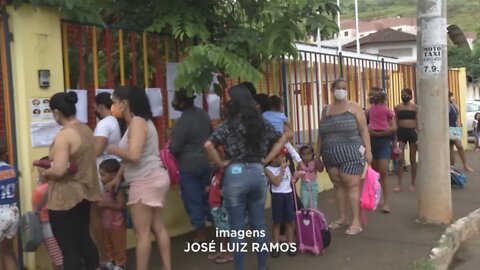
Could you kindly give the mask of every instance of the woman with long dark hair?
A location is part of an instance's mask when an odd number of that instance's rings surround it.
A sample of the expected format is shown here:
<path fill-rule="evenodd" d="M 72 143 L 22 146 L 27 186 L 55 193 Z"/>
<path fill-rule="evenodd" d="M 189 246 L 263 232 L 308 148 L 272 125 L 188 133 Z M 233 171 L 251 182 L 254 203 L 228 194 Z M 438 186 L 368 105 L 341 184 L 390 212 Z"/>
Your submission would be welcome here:
<path fill-rule="evenodd" d="M 273 159 L 287 141 L 286 137 L 277 133 L 272 125 L 268 124 L 257 110 L 254 98 L 246 86 L 238 85 L 229 89 L 226 96 L 226 105 L 227 109 L 225 121 L 214 132 L 210 138 L 205 144 L 206 151 L 210 158 L 219 166 L 225 168 L 223 187 L 225 206 L 228 212 L 231 229 L 237 231 L 245 230 L 247 215 L 251 229 L 259 234 L 255 241 L 261 245 L 267 243 L 266 228 L 264 213 L 267 180 L 264 171 L 264 165 Z M 244 270 L 244 253 L 235 252 L 235 270 Z M 257 253 L 258 269 L 265 270 L 266 266 L 267 251 Z M 223 145 L 227 161 L 221 159 L 216 149 L 219 145 Z M 231 241 L 235 243 L 243 243 L 244 239 L 232 236 Z M 269 153 L 268 149 L 270 145 L 274 145 Z M 289 138 L 293 134 L 287 134 Z"/>
<path fill-rule="evenodd" d="M 417 105 L 411 102 L 413 95 L 413 90 L 406 88 L 402 90 L 401 94 L 402 103 L 396 106 L 395 110 L 397 125 L 397 138 L 401 152 L 397 171 L 398 177 L 398 185 L 393 191 L 398 192 L 402 190 L 402 183 L 403 169 L 405 165 L 405 155 L 404 151 L 407 144 L 409 145 L 409 149 L 411 169 L 411 183 L 408 190 L 412 192 L 416 190 L 415 186 L 415 182 L 417 166 L 416 159 L 418 134 L 417 136 L 418 126 L 418 113 L 419 109 Z"/>
<path fill-rule="evenodd" d="M 99 268 L 99 261 L 97 249 L 90 236 L 89 225 L 91 203 L 100 199 L 100 191 L 97 168 L 95 158 L 94 137 L 90 128 L 76 118 L 76 104 L 78 100 L 75 92 L 62 93 L 55 93 L 50 100 L 50 106 L 55 120 L 62 128 L 56 135 L 50 149 L 49 157 L 52 162 L 51 167 L 42 173 L 49 183 L 48 194 L 48 202 L 47 206 L 53 234 L 62 252 L 64 269 L 78 270 L 82 269 L 82 260 L 86 270 L 93 270 Z M 67 172 L 70 163 L 78 167 L 77 173 L 72 174 Z"/>
<path fill-rule="evenodd" d="M 136 270 L 147 270 L 151 251 L 150 233 L 153 232 L 162 261 L 162 270 L 171 270 L 170 247 L 170 240 L 163 221 L 162 212 L 164 201 L 170 185 L 169 176 L 159 157 L 158 134 L 152 121 L 153 117 L 145 90 L 132 86 L 116 88 L 112 97 L 113 104 L 112 109 L 114 116 L 124 118 L 128 126 L 119 146 L 110 144 L 107 148 L 107 152 L 122 159 L 124 179 L 130 184 L 128 204 L 131 213 L 136 239 Z"/>

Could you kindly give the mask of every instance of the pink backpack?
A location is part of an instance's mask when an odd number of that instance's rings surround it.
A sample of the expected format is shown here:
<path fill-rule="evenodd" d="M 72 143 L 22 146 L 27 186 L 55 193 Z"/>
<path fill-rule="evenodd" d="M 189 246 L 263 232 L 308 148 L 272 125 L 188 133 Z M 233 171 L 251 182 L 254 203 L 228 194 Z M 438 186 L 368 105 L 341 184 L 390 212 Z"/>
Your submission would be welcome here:
<path fill-rule="evenodd" d="M 169 142 L 164 145 L 164 146 L 160 151 L 160 158 L 163 164 L 166 168 L 168 172 L 170 180 L 170 185 L 172 186 L 178 184 L 180 178 L 179 167 L 178 163 L 176 159 L 170 151 L 169 148 Z"/>
<path fill-rule="evenodd" d="M 360 201 L 360 205 L 362 212 L 362 220 L 365 225 L 366 221 L 365 211 L 375 211 L 380 203 L 381 197 L 381 186 L 379 180 L 381 175 L 370 167 L 368 167 L 363 185 Z"/>

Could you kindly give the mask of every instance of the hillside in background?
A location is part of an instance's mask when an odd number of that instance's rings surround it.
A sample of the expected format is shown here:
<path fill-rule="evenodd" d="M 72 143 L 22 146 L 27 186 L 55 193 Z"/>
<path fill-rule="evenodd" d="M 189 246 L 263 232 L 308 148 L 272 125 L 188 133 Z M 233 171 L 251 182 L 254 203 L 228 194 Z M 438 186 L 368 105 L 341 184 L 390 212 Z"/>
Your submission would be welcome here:
<path fill-rule="evenodd" d="M 394 17 L 398 16 L 405 17 L 416 17 L 416 10 L 417 0 L 358 0 L 359 16 L 359 20 L 369 20 L 387 17 Z M 480 27 L 480 0 L 447 0 L 447 16 L 448 24 L 456 24 L 466 32 L 477 32 Z M 342 12 L 342 19 L 354 19 L 354 0 L 340 0 Z"/>

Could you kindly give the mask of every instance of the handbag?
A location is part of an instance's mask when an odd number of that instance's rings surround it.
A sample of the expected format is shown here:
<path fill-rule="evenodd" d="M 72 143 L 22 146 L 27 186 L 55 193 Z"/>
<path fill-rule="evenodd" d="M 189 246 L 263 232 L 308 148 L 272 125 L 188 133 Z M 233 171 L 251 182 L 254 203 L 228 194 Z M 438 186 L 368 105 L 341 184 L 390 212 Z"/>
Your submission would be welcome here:
<path fill-rule="evenodd" d="M 44 206 L 46 205 L 48 196 L 48 191 L 43 196 L 39 204 L 34 211 L 28 212 L 21 216 L 20 223 L 20 232 L 23 252 L 35 252 L 42 243 L 43 241 L 43 233 L 42 228 L 39 217 L 39 213 Z"/>
<path fill-rule="evenodd" d="M 458 140 L 462 140 L 463 134 L 463 132 L 462 127 L 449 127 L 449 133 L 451 142 L 452 141 Z"/>

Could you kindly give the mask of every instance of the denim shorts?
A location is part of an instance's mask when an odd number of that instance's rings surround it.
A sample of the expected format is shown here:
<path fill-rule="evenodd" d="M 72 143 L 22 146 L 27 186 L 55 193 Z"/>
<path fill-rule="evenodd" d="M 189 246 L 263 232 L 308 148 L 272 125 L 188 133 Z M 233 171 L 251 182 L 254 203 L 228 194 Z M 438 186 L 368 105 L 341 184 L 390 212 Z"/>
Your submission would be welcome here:
<path fill-rule="evenodd" d="M 292 192 L 288 193 L 272 193 L 272 197 L 271 201 L 272 205 L 272 216 L 273 224 L 280 224 L 284 222 L 291 222 L 295 220 L 293 193 Z"/>
<path fill-rule="evenodd" d="M 371 137 L 371 144 L 373 160 L 390 160 L 391 158 L 391 147 L 392 147 L 390 135 L 386 137 Z"/>

